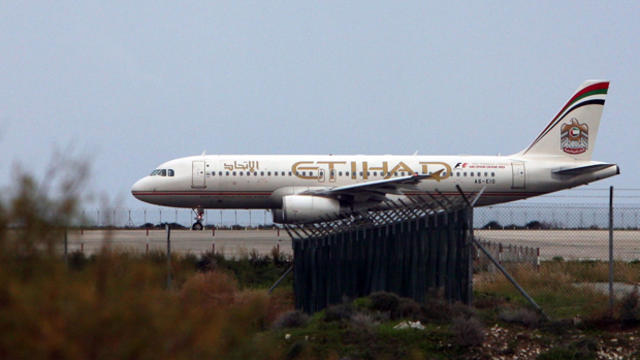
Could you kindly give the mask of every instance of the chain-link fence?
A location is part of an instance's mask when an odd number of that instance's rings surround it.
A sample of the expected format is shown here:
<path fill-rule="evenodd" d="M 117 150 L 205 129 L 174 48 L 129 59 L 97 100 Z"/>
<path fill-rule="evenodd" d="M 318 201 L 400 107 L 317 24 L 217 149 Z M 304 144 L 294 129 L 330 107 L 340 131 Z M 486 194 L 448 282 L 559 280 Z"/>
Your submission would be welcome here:
<path fill-rule="evenodd" d="M 609 220 L 608 189 L 577 189 L 544 196 L 532 200 L 475 208 L 474 218 L 475 236 L 482 241 L 487 241 L 499 245 L 540 249 L 540 260 L 547 260 L 557 258 L 583 260 L 608 260 L 608 226 Z M 83 210 L 83 227 L 118 227 L 145 228 L 164 223 L 173 223 L 189 228 L 193 222 L 195 214 L 192 210 L 159 207 L 133 209 L 121 208 L 106 210 Z M 618 189 L 615 194 L 614 203 L 614 257 L 619 260 L 629 261 L 640 259 L 640 189 Z M 204 213 L 204 225 L 214 226 L 218 229 L 247 229 L 269 227 L 273 225 L 271 213 L 266 210 L 209 210 Z"/>

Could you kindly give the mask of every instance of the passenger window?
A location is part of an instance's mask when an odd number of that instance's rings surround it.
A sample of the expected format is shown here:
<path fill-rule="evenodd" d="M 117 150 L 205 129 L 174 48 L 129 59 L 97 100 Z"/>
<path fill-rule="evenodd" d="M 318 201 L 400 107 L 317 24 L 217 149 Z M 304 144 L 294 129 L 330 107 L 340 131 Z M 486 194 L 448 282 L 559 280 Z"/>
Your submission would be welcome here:
<path fill-rule="evenodd" d="M 363 172 L 361 172 L 363 171 L 359 172 L 359 174 L 362 178 L 363 176 Z"/>
<path fill-rule="evenodd" d="M 226 171 L 226 172 L 225 176 L 229 176 L 229 171 Z"/>
<path fill-rule="evenodd" d="M 460 172 L 457 172 L 456 175 L 458 177 L 460 177 Z"/>
<path fill-rule="evenodd" d="M 222 176 L 223 175 L 222 171 L 219 171 L 218 174 L 220 176 Z"/>
<path fill-rule="evenodd" d="M 243 172 L 241 170 L 239 173 L 239 176 L 243 176 Z"/>
<path fill-rule="evenodd" d="M 276 170 L 274 173 L 274 176 L 278 176 L 278 172 Z"/>
<path fill-rule="evenodd" d="M 215 176 L 215 171 L 212 171 L 211 174 L 213 176 Z M 170 175 L 168 176 L 172 176 L 174 175 Z"/>
<path fill-rule="evenodd" d="M 338 174 L 338 176 L 342 176 L 342 171 L 339 171 Z"/>
<path fill-rule="evenodd" d="M 290 170 L 288 173 L 289 176 L 292 176 L 292 172 Z"/>
<path fill-rule="evenodd" d="M 485 171 L 484 176 L 487 177 L 488 175 L 487 171 L 486 173 Z"/>
<path fill-rule="evenodd" d="M 470 172 L 470 176 L 473 177 L 474 175 L 474 173 L 472 172 Z"/>
<path fill-rule="evenodd" d="M 269 170 L 267 173 L 267 176 L 271 176 L 271 172 Z"/>
<path fill-rule="evenodd" d="M 285 176 L 285 172 L 283 170 L 281 173 L 281 176 Z"/>
<path fill-rule="evenodd" d="M 234 170 L 232 173 L 233 176 L 236 176 L 236 172 Z"/>
<path fill-rule="evenodd" d="M 495 177 L 495 172 L 492 172 L 491 175 L 493 177 Z"/>
<path fill-rule="evenodd" d="M 345 176 L 349 176 L 349 172 L 347 170 L 345 173 Z"/>
<path fill-rule="evenodd" d="M 466 177 L 467 175 L 466 171 L 465 173 L 464 171 L 463 176 Z"/>

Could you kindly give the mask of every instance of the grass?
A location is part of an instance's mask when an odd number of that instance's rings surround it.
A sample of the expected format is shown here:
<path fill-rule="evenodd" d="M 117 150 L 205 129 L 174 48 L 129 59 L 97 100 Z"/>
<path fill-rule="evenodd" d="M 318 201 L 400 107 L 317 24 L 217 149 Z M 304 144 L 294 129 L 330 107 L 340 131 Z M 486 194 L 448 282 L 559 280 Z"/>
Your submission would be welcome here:
<path fill-rule="evenodd" d="M 581 288 L 574 286 L 575 283 L 608 281 L 608 263 L 598 262 L 580 262 L 576 261 L 568 262 L 552 261 L 542 263 L 538 271 L 534 270 L 527 266 L 513 266 L 509 268 L 511 274 L 545 312 L 552 318 L 563 319 L 576 317 L 589 318 L 605 314 L 608 308 L 608 296 L 587 287 Z M 481 274 L 477 276 L 474 285 L 476 296 L 481 298 L 486 294 L 493 294 L 520 305 L 527 306 L 528 302 L 521 296 L 510 282 L 500 274 Z M 614 264 L 616 281 L 632 283 L 640 282 L 640 264 L 618 262 Z"/>
<path fill-rule="evenodd" d="M 502 276 L 477 275 L 475 287 L 475 309 L 448 303 L 432 295 L 428 303 L 420 304 L 388 294 L 376 294 L 314 314 L 308 319 L 277 324 L 276 320 L 293 309 L 292 277 L 288 277 L 272 295 L 265 290 L 290 266 L 290 260 L 275 251 L 266 257 L 249 251 L 239 259 L 227 259 L 214 252 L 199 257 L 192 255 L 173 255 L 171 261 L 172 287 L 166 285 L 167 266 L 164 252 L 141 254 L 112 251 L 107 247 L 89 257 L 73 252 L 65 263 L 58 251 L 64 228 L 74 223 L 77 215 L 77 180 L 62 176 L 57 197 L 52 197 L 27 176 L 18 176 L 18 183 L 10 198 L 0 202 L 0 359 L 67 359 L 160 358 L 183 359 L 202 358 L 225 359 L 360 359 L 436 359 L 492 357 L 483 353 L 484 347 L 473 345 L 486 324 L 497 324 L 514 332 L 536 331 L 544 342 L 558 346 L 544 354 L 543 358 L 589 357 L 593 352 L 593 343 L 565 339 L 566 332 L 582 332 L 570 321 L 539 325 L 524 321 L 529 314 L 517 308 L 527 307 L 525 301 Z M 602 281 L 608 267 L 603 263 L 593 262 L 581 263 L 557 261 L 542 264 L 540 271 L 520 268 L 512 269 L 514 275 L 553 318 L 562 319 L 597 317 L 604 312 L 607 302 L 603 295 L 573 287 L 574 282 Z M 639 282 L 640 264 L 615 263 L 618 281 Z M 393 328 L 402 320 L 421 320 L 425 330 Z M 623 307 L 632 315 L 637 313 L 637 300 Z M 515 348 L 521 341 L 513 335 L 508 341 Z M 515 309 L 507 315 L 498 312 L 506 308 Z"/>

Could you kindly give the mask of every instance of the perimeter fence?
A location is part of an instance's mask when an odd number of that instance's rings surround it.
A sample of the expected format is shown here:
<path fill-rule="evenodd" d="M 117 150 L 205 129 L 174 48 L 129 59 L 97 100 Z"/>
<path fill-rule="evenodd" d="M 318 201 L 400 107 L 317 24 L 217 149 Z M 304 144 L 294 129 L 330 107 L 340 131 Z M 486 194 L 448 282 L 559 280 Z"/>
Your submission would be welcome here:
<path fill-rule="evenodd" d="M 474 229 L 527 230 L 588 230 L 608 229 L 609 209 L 607 204 L 553 203 L 518 202 L 513 205 L 505 204 L 475 208 L 474 221 Z M 180 209 L 155 207 L 140 209 L 123 208 L 82 210 L 82 225 L 86 227 L 145 227 L 167 223 L 173 223 L 190 228 L 195 215 L 190 209 Z M 215 226 L 219 228 L 229 228 L 233 227 L 250 228 L 269 227 L 273 225 L 271 212 L 267 210 L 218 210 L 206 209 L 204 215 L 204 223 L 209 226 Z M 614 205 L 614 228 L 620 230 L 640 230 L 640 204 L 626 204 Z"/>
<path fill-rule="evenodd" d="M 507 249 L 511 246 L 539 250 L 541 261 L 561 258 L 567 260 L 608 260 L 608 226 L 609 220 L 608 189 L 577 189 L 548 195 L 525 201 L 475 208 L 474 213 L 475 238 Z M 113 227 L 150 228 L 165 223 L 174 223 L 176 227 L 190 228 L 195 215 L 192 210 L 158 207 L 138 209 L 119 208 L 106 210 L 84 210 L 82 227 Z M 614 256 L 616 260 L 631 261 L 640 259 L 640 189 L 616 189 L 614 201 Z M 221 229 L 257 229 L 274 227 L 270 212 L 263 210 L 206 210 L 204 214 L 204 225 Z"/>

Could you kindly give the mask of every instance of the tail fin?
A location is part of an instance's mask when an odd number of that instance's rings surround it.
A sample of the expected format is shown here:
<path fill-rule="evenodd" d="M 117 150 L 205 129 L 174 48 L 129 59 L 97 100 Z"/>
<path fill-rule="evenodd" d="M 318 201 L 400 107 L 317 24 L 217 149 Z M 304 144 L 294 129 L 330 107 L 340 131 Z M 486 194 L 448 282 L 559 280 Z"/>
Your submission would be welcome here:
<path fill-rule="evenodd" d="M 609 81 L 595 80 L 588 80 L 580 86 L 566 104 L 532 143 L 529 147 L 522 151 L 519 155 L 526 157 L 533 156 L 556 156 L 569 157 L 578 160 L 591 160 L 605 100 L 609 85 Z"/>

